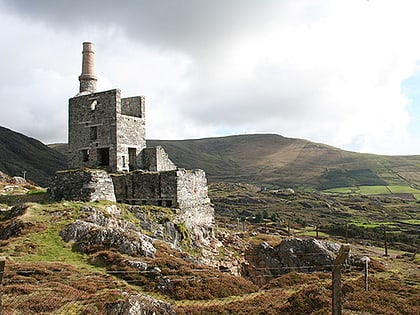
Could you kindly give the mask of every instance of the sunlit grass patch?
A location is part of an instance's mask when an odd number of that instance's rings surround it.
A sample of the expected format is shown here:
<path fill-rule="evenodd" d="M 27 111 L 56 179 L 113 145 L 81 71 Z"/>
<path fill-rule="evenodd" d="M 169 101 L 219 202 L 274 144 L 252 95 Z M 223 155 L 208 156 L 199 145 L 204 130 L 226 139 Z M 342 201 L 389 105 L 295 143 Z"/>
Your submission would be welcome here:
<path fill-rule="evenodd" d="M 386 187 L 388 186 L 359 186 L 359 193 L 367 195 L 378 194 L 391 194 L 391 191 Z"/>
<path fill-rule="evenodd" d="M 390 185 L 392 186 L 388 186 L 392 193 L 420 193 L 420 190 L 414 188 L 407 185 Z"/>
<path fill-rule="evenodd" d="M 357 192 L 357 188 L 355 187 L 339 187 L 337 188 L 332 188 L 324 190 L 322 191 L 325 193 L 341 193 L 346 194 L 353 193 Z"/>

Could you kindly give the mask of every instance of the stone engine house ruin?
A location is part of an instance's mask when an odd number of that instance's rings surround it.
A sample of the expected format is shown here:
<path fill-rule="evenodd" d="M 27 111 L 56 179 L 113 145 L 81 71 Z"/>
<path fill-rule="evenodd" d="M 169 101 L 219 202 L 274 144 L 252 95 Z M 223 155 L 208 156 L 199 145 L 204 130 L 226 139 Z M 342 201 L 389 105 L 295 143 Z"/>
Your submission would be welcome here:
<path fill-rule="evenodd" d="M 49 190 L 49 199 L 54 200 L 77 200 L 86 201 L 107 200 L 140 205 L 155 205 L 174 208 L 179 212 L 179 220 L 184 222 L 192 231 L 198 228 L 202 231 L 200 235 L 212 233 L 215 210 L 211 207 L 207 192 L 207 181 L 204 171 L 179 169 L 170 159 L 162 147 L 146 148 L 145 125 L 145 96 L 121 98 L 121 91 L 117 89 L 100 92 L 96 91 L 97 79 L 94 72 L 94 51 L 92 43 L 86 41 L 83 45 L 82 72 L 79 77 L 80 89 L 77 95 L 69 99 L 69 132 L 68 137 L 70 170 L 57 172 Z"/>
<path fill-rule="evenodd" d="M 79 77 L 80 87 L 79 93 L 69 100 L 69 129 L 68 140 L 70 151 L 69 164 L 71 168 L 80 168 L 85 167 L 94 168 L 99 167 L 110 172 L 132 171 L 142 167 L 141 152 L 146 147 L 145 130 L 145 98 L 141 96 L 121 98 L 121 91 L 117 89 L 101 92 L 96 92 L 96 78 L 94 74 L 94 52 L 92 43 L 84 42 L 83 49 L 82 73 Z"/>

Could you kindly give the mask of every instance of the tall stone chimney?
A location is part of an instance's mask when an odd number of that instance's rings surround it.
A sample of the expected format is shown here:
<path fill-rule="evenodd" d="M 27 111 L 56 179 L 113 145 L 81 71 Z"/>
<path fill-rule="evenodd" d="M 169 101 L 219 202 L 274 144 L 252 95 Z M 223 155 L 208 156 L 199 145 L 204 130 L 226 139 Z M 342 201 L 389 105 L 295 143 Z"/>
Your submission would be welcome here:
<path fill-rule="evenodd" d="M 94 54 L 93 43 L 89 42 L 83 42 L 83 47 L 82 56 L 83 54 L 82 63 L 82 72 L 80 76 L 79 75 L 80 87 L 79 92 L 81 93 L 85 92 L 92 93 L 96 92 L 96 87 L 97 79 L 94 73 Z"/>

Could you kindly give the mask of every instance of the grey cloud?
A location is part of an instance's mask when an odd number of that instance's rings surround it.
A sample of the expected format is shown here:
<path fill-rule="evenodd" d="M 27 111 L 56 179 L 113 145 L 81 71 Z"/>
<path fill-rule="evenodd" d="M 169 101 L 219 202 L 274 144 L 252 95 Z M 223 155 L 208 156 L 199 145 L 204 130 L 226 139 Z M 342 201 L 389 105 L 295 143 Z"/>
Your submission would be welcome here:
<path fill-rule="evenodd" d="M 316 117 L 320 119 L 327 114 L 318 111 L 324 97 L 322 87 L 326 78 L 319 73 L 307 71 L 299 71 L 286 65 L 278 65 L 262 63 L 255 67 L 253 74 L 248 79 L 236 81 L 227 85 L 215 78 L 206 77 L 203 71 L 198 71 L 192 79 L 193 83 L 190 90 L 175 103 L 184 104 L 181 110 L 184 115 L 192 117 L 204 124 L 223 124 L 233 127 L 246 125 L 264 127 L 264 123 L 277 117 L 279 122 L 305 120 Z M 313 104 L 309 108 L 308 104 Z M 315 76 L 317 80 L 313 80 Z"/>
<path fill-rule="evenodd" d="M 191 53 L 204 53 L 210 49 L 220 48 L 224 41 L 231 39 L 240 32 L 253 32 L 257 29 L 263 30 L 266 21 L 281 14 L 282 1 L 268 0 L 263 1 L 247 0 L 219 0 L 205 1 L 183 0 L 124 1 L 98 0 L 93 1 L 85 0 L 61 1 L 52 0 L 36 1 L 14 0 L 3 0 L 4 5 L 8 8 L 31 19 L 50 24 L 54 27 L 67 29 L 73 32 L 94 26 L 104 28 L 119 28 L 130 37 L 136 40 L 151 42 L 165 49 L 177 49 L 186 50 Z"/>

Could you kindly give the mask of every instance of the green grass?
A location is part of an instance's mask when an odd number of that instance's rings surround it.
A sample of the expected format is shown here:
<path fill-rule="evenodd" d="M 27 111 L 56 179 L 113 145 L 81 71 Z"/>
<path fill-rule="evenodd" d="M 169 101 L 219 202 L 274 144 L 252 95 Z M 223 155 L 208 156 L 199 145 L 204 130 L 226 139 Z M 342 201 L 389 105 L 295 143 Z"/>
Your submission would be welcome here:
<path fill-rule="evenodd" d="M 325 193 L 339 193 L 346 194 L 353 193 L 357 192 L 357 188 L 353 187 L 339 187 L 337 188 L 332 188 L 324 190 L 322 191 Z"/>
<path fill-rule="evenodd" d="M 302 233 L 299 233 L 299 236 L 313 237 L 316 237 L 316 231 L 306 231 Z M 322 232 L 318 232 L 318 237 L 325 238 L 331 237 L 330 236 L 330 235 L 326 233 Z"/>
<path fill-rule="evenodd" d="M 413 193 L 420 194 L 420 190 L 413 188 L 407 185 L 391 185 L 393 186 L 388 186 L 392 193 Z"/>
<path fill-rule="evenodd" d="M 391 193 L 387 187 L 388 186 L 359 186 L 359 193 L 367 195 L 378 194 L 389 194 Z"/>
<path fill-rule="evenodd" d="M 323 192 L 328 193 L 344 193 L 342 194 L 351 193 L 355 193 L 367 195 L 372 195 L 379 194 L 384 195 L 391 194 L 410 193 L 414 195 L 418 200 L 420 197 L 420 190 L 414 188 L 408 185 L 391 185 L 389 186 L 372 186 L 344 187 L 340 187 L 323 190 Z"/>
<path fill-rule="evenodd" d="M 41 188 L 35 188 L 37 189 L 32 189 L 27 192 L 26 194 L 29 195 L 45 195 L 47 193 L 47 189 Z"/>
<path fill-rule="evenodd" d="M 403 220 L 400 222 L 410 224 L 420 225 L 420 220 L 414 219 L 406 219 L 408 220 Z"/>
<path fill-rule="evenodd" d="M 377 228 L 382 226 L 386 226 L 390 228 L 396 227 L 395 226 L 395 222 L 368 222 L 364 221 L 354 220 L 355 221 L 350 221 L 349 224 L 365 228 Z"/>
<path fill-rule="evenodd" d="M 69 262 L 73 263 L 78 262 L 83 259 L 83 255 L 72 251 L 71 244 L 63 241 L 59 234 L 59 232 L 56 227 L 51 226 L 46 230 L 39 233 L 33 233 L 28 236 L 24 241 L 24 243 L 32 244 L 36 246 L 36 250 L 31 254 L 25 257 L 25 261 L 54 261 Z"/>

